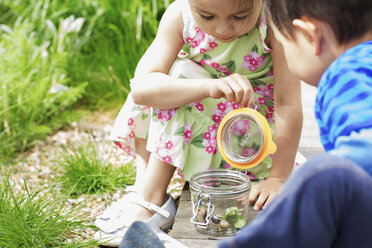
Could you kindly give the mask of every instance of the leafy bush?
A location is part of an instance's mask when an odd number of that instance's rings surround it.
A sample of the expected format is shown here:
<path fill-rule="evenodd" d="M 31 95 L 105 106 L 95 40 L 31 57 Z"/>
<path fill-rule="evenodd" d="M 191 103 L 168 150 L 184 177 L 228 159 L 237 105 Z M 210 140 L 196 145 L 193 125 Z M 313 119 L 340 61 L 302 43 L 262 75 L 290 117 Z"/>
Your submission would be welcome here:
<path fill-rule="evenodd" d="M 33 145 L 34 141 L 42 138 L 47 134 L 65 124 L 77 119 L 82 113 L 74 110 L 78 106 L 92 109 L 117 106 L 123 103 L 129 91 L 129 80 L 133 75 L 137 62 L 152 41 L 157 29 L 160 18 L 164 10 L 169 4 L 169 0 L 133 0 L 129 1 L 117 0 L 3 0 L 0 4 L 0 141 L 0 161 L 13 157 L 17 151 L 23 151 Z"/>
<path fill-rule="evenodd" d="M 0 155 L 0 159 L 5 159 L 17 151 L 22 151 L 31 145 L 34 140 L 42 138 L 48 133 L 66 123 L 73 115 L 70 111 L 67 116 L 66 111 L 71 110 L 71 106 L 83 94 L 86 84 L 81 84 L 75 87 L 70 87 L 64 86 L 68 80 L 64 74 L 64 70 L 66 63 L 67 54 L 63 52 L 57 53 L 49 53 L 45 50 L 46 45 L 38 45 L 36 37 L 30 26 L 26 24 L 21 24 L 16 26 L 12 29 L 8 26 L 2 26 L 2 30 L 0 44 L 0 80 L 1 84 L 0 93 Z"/>

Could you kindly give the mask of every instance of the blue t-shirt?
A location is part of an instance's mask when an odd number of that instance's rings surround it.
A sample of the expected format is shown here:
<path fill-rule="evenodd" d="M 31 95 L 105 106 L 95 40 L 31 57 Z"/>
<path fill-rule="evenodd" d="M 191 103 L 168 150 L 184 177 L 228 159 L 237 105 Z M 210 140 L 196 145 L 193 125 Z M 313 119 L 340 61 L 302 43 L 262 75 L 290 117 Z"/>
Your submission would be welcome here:
<path fill-rule="evenodd" d="M 315 113 L 320 130 L 320 138 L 325 150 L 331 154 L 349 159 L 363 167 L 372 176 L 372 41 L 368 41 L 349 49 L 332 63 L 323 75 L 318 85 L 318 93 L 315 105 Z"/>

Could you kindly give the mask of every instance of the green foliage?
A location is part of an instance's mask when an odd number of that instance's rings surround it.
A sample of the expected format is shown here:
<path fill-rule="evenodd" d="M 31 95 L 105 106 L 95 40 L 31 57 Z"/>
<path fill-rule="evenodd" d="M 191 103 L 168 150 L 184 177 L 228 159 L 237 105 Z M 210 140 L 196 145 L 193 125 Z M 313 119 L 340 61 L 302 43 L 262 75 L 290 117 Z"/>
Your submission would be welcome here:
<path fill-rule="evenodd" d="M 81 18 L 84 22 L 77 35 L 70 39 L 67 46 L 63 47 L 63 51 L 67 52 L 69 66 L 67 74 L 72 80 L 71 84 L 88 81 L 89 83 L 83 101 L 93 107 L 120 101 L 122 103 L 129 91 L 129 80 L 133 75 L 137 62 L 152 41 L 156 33 L 161 15 L 169 4 L 168 0 L 132 0 L 128 1 L 118 0 L 84 0 L 80 1 L 68 0 L 6 0 L 3 4 L 4 8 L 9 8 L 8 14 L 14 18 L 7 18 L 10 24 L 19 22 L 26 23 L 32 23 L 33 29 L 37 34 L 40 44 L 55 39 L 61 29 L 62 23 L 70 17 Z"/>
<path fill-rule="evenodd" d="M 61 166 L 63 170 L 62 174 L 59 180 L 62 184 L 63 190 L 71 195 L 77 196 L 83 194 L 96 194 L 109 193 L 119 189 L 125 189 L 126 186 L 134 184 L 135 178 L 135 170 L 131 163 L 115 168 L 112 164 L 101 157 L 99 152 L 93 143 L 90 142 L 86 145 L 82 145 L 76 148 L 67 149 L 57 162 L 57 164 Z"/>
<path fill-rule="evenodd" d="M 240 210 L 236 207 L 231 207 L 227 209 L 223 217 L 221 218 L 227 221 L 231 224 L 233 224 L 235 228 L 239 229 L 244 227 L 246 223 L 245 222 L 244 217 L 241 212 L 243 210 Z"/>
<path fill-rule="evenodd" d="M 129 80 L 133 75 L 137 62 L 154 38 L 162 13 L 169 4 L 169 0 L 80 0 L 2 0 L 0 4 L 0 161 L 13 157 L 16 152 L 23 151 L 33 145 L 34 141 L 42 138 L 47 134 L 80 116 L 80 112 L 75 113 L 76 106 L 87 108 L 115 107 L 123 103 L 129 91 Z"/>
<path fill-rule="evenodd" d="M 47 192 L 41 192 L 37 187 L 30 191 L 26 182 L 23 184 L 27 191 L 24 193 L 14 193 L 14 188 L 11 184 L 11 180 L 8 175 L 3 175 L 0 187 L 0 247 L 7 248 L 30 247 L 93 247 L 99 244 L 93 240 L 82 240 L 76 234 L 84 230 L 90 226 L 88 220 L 83 220 L 79 213 L 81 205 L 70 206 L 66 204 L 66 197 L 53 194 L 53 187 Z"/>
<path fill-rule="evenodd" d="M 67 80 L 64 75 L 64 68 L 66 65 L 66 53 L 53 53 L 47 55 L 45 49 L 45 45 L 38 46 L 36 38 L 29 25 L 24 24 L 20 24 L 13 29 L 3 26 L 0 43 L 0 81 L 1 85 L 0 92 L 0 154 L 0 158 L 4 159 L 15 152 L 24 150 L 31 145 L 34 140 L 42 138 L 48 133 L 66 122 L 61 117 L 63 112 L 71 110 L 71 106 L 83 94 L 86 83 L 73 87 L 63 86 Z M 59 87 L 64 87 L 59 90 L 52 91 L 53 87 Z"/>

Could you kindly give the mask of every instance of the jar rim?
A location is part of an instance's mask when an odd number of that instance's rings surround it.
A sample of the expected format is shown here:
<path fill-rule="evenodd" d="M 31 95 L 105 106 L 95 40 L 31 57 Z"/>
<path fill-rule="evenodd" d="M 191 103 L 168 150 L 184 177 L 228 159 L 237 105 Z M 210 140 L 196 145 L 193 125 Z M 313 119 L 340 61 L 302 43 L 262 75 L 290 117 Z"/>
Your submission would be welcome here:
<path fill-rule="evenodd" d="M 236 195 L 244 193 L 250 190 L 251 186 L 250 178 L 241 172 L 233 170 L 219 169 L 214 170 L 208 170 L 199 172 L 193 175 L 190 180 L 190 189 L 196 192 L 208 193 L 209 195 L 218 196 Z M 220 187 L 215 187 L 215 183 L 227 183 Z M 229 183 L 233 185 L 229 185 Z"/>

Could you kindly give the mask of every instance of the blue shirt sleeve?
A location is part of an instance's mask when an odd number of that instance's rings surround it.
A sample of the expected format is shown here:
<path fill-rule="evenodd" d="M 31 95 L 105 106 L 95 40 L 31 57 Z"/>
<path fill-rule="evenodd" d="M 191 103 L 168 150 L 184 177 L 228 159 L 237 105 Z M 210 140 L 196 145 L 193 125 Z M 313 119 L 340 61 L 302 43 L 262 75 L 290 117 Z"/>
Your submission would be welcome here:
<path fill-rule="evenodd" d="M 372 128 L 368 129 L 364 129 L 357 132 L 353 132 L 348 136 L 340 136 L 336 141 L 334 149 L 330 150 L 329 153 L 333 155 L 346 158 L 356 163 L 362 167 L 366 172 L 372 176 L 372 165 L 370 160 L 372 151 Z"/>

